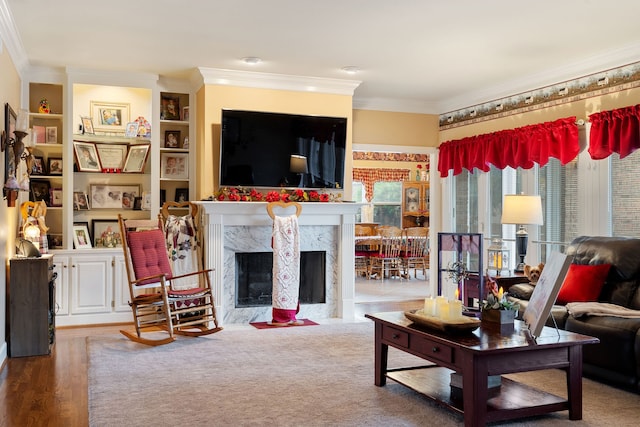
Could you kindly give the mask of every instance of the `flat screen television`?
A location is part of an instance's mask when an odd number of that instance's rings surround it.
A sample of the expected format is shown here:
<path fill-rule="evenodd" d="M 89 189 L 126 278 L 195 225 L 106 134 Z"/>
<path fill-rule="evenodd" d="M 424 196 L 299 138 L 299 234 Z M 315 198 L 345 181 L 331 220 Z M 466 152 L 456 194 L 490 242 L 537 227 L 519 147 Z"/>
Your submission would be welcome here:
<path fill-rule="evenodd" d="M 238 110 L 222 110 L 220 172 L 220 186 L 273 187 L 330 188 L 344 188 L 344 179 L 347 123 L 347 118 L 314 116 Z"/>

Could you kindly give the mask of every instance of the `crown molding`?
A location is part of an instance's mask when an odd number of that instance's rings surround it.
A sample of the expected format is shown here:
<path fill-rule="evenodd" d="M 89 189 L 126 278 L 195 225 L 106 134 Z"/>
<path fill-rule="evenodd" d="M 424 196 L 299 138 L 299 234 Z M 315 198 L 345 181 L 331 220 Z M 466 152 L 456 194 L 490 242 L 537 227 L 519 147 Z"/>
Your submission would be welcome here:
<path fill-rule="evenodd" d="M 530 91 L 579 78 L 588 75 L 623 66 L 640 61 L 640 43 L 635 43 L 576 62 L 534 74 L 513 79 L 503 84 L 468 93 L 459 97 L 452 98 L 439 104 L 438 110 L 443 114 L 476 105 Z"/>
<path fill-rule="evenodd" d="M 6 47 L 8 52 L 11 57 L 18 72 L 22 77 L 27 70 L 29 65 L 29 61 L 27 56 L 12 15 L 8 6 L 6 0 L 0 0 L 0 39 L 2 39 L 2 44 Z"/>
<path fill-rule="evenodd" d="M 371 144 L 360 144 L 354 143 L 352 147 L 352 151 L 371 152 L 398 153 L 421 154 L 430 154 L 438 152 L 436 147 L 428 147 L 406 146 L 383 145 Z"/>
<path fill-rule="evenodd" d="M 353 96 L 355 89 L 360 85 L 361 81 L 301 76 L 232 70 L 197 67 L 204 84 L 224 85 L 268 89 L 323 93 Z"/>

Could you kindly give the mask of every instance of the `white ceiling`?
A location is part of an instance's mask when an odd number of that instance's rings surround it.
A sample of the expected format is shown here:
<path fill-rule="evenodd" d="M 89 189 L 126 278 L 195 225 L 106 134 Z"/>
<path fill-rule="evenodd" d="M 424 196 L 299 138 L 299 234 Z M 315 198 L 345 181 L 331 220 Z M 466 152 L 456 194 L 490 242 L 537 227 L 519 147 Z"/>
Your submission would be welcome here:
<path fill-rule="evenodd" d="M 354 95 L 354 106 L 364 108 L 443 113 L 640 61 L 640 3 L 636 0 L 546 0 L 526 1 L 500 0 L 210 0 L 0 0 L 8 5 L 29 65 L 143 72 L 175 77 L 190 75 L 198 67 L 356 80 L 362 81 Z M 263 62 L 253 67 L 240 60 L 249 56 L 261 57 Z M 345 66 L 357 66 L 362 70 L 352 77 L 340 70 Z"/>

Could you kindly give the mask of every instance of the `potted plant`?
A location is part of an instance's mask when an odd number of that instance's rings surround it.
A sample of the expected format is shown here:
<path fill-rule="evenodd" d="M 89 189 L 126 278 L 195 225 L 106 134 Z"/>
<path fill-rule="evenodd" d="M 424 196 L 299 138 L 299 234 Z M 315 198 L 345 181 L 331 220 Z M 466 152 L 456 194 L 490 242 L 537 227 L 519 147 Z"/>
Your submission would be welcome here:
<path fill-rule="evenodd" d="M 502 288 L 498 288 L 496 281 L 491 279 L 488 275 L 485 277 L 487 285 L 488 293 L 486 300 L 483 303 L 481 309 L 481 320 L 503 324 L 512 324 L 518 313 L 519 308 L 519 304 L 512 302 L 507 299 L 507 293 L 504 293 Z"/>

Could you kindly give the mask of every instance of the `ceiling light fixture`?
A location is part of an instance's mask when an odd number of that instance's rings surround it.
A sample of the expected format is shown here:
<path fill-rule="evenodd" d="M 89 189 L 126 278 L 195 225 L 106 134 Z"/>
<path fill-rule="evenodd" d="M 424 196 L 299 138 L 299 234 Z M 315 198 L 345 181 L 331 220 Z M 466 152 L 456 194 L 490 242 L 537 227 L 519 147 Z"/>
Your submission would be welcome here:
<path fill-rule="evenodd" d="M 257 57 L 246 57 L 241 60 L 244 62 L 244 63 L 250 65 L 254 65 L 258 64 L 262 62 L 261 58 Z"/>
<path fill-rule="evenodd" d="M 353 74 L 351 75 L 358 73 L 360 70 L 360 68 L 356 66 L 345 66 L 341 68 L 341 70 L 349 74 Z"/>

